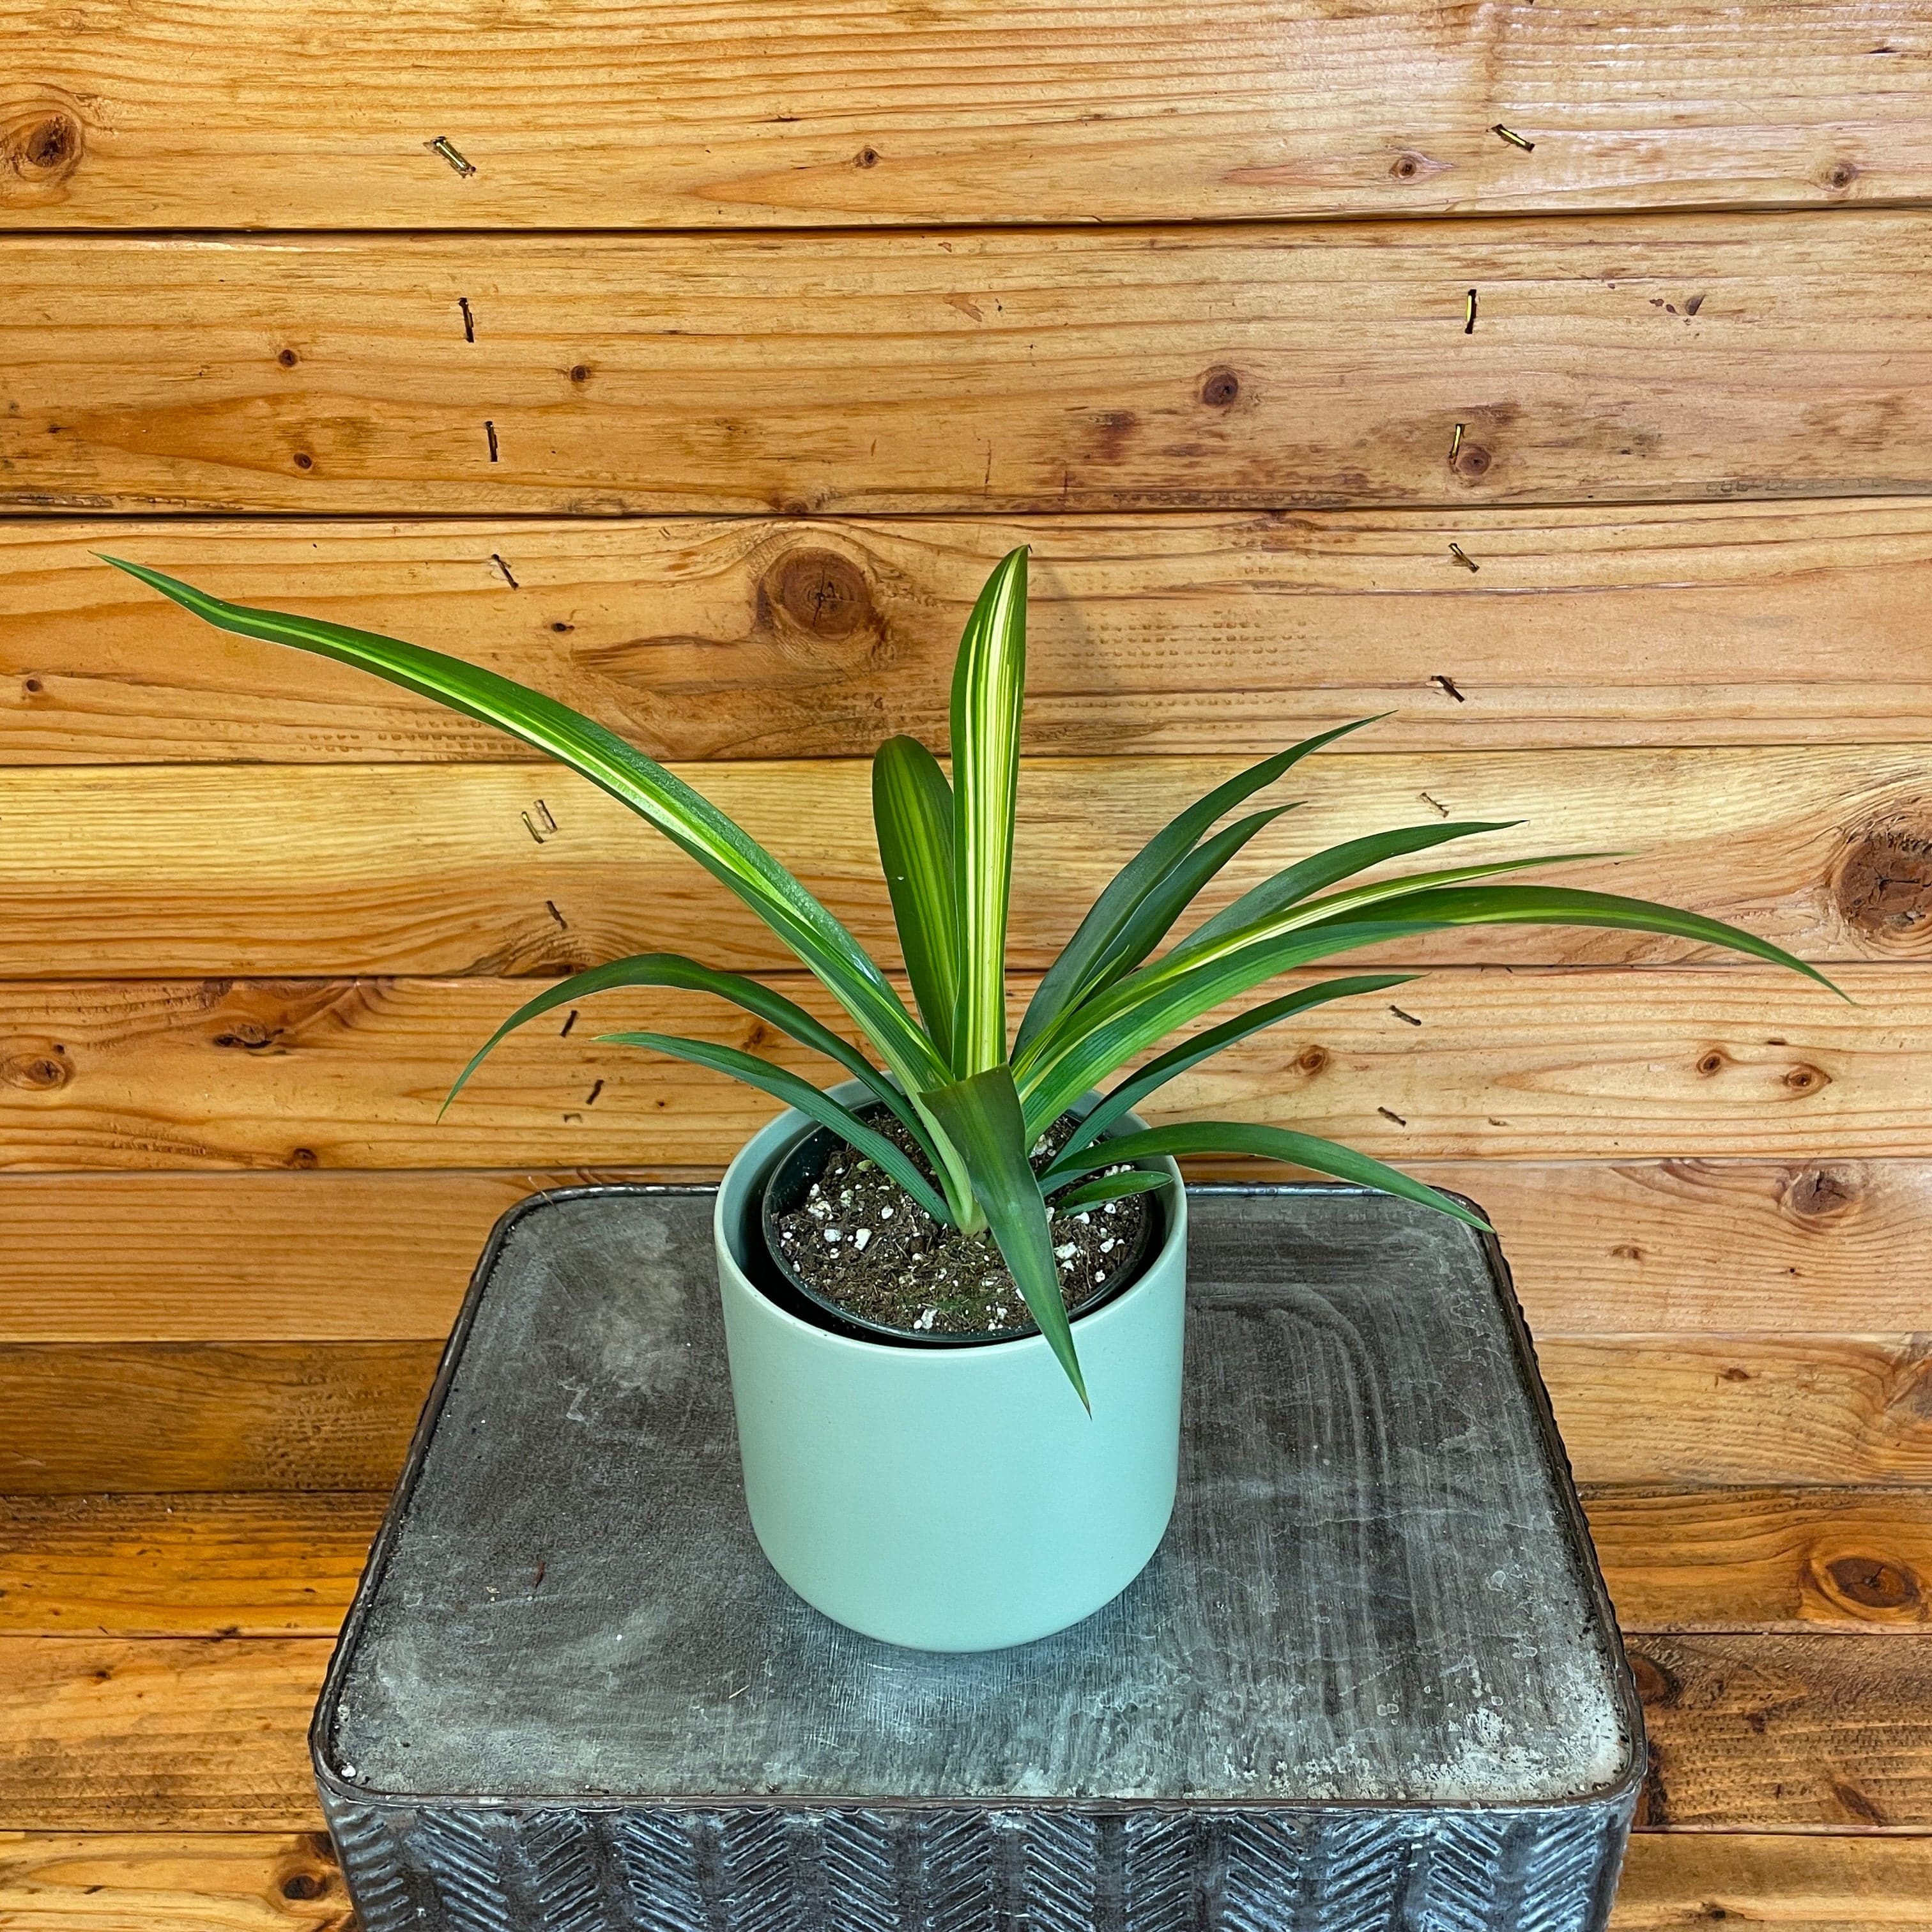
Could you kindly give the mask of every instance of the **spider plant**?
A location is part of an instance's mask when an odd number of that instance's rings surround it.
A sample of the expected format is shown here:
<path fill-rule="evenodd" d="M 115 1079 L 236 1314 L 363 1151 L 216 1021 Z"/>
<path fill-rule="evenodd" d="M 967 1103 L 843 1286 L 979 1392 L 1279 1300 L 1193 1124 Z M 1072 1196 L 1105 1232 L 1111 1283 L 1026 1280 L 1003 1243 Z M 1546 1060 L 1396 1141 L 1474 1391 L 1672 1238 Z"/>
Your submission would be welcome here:
<path fill-rule="evenodd" d="M 625 803 L 748 904 L 830 992 L 878 1060 L 770 986 L 673 952 L 648 952 L 562 980 L 514 1012 L 462 1070 L 449 1100 L 507 1034 L 556 1007 L 610 988 L 657 986 L 728 1000 L 836 1064 L 895 1116 L 926 1159 L 923 1170 L 895 1142 L 808 1081 L 746 1052 L 694 1039 L 636 1030 L 602 1036 L 737 1077 L 832 1129 L 891 1174 L 939 1222 L 990 1232 L 1036 1322 L 1084 1402 L 1088 1398 L 1051 1250 L 1049 1216 L 1163 1184 L 1161 1174 L 1132 1165 L 1155 1156 L 1261 1155 L 1405 1198 L 1481 1228 L 1469 1208 L 1377 1160 L 1328 1141 L 1279 1126 L 1201 1120 L 1108 1135 L 1122 1116 L 1164 1084 L 1239 1040 L 1334 999 L 1394 987 L 1414 975 L 1378 974 L 1324 979 L 1244 1010 L 1114 1078 L 1145 1050 L 1280 975 L 1352 950 L 1456 926 L 1524 923 L 1640 929 L 1724 946 L 1829 981 L 1767 940 L 1706 917 L 1627 897 L 1498 879 L 1524 867 L 1600 854 L 1475 862 L 1363 882 L 1365 872 L 1504 825 L 1443 821 L 1357 838 L 1289 864 L 1162 948 L 1198 896 L 1288 805 L 1220 822 L 1310 754 L 1375 719 L 1341 726 L 1279 752 L 1226 780 L 1161 829 L 1104 888 L 1037 987 L 1010 1038 L 1004 968 L 1023 691 L 1027 550 L 1019 548 L 996 566 L 968 620 L 950 693 L 951 778 L 924 744 L 899 735 L 878 748 L 872 778 L 878 843 L 917 1018 L 847 928 L 763 847 L 684 782 L 603 727 L 548 696 L 447 655 L 331 622 L 236 605 L 140 565 L 106 559 L 218 628 L 356 665 L 535 746 Z M 1040 1173 L 1030 1157 L 1042 1132 L 1093 1088 L 1114 1082 Z"/>

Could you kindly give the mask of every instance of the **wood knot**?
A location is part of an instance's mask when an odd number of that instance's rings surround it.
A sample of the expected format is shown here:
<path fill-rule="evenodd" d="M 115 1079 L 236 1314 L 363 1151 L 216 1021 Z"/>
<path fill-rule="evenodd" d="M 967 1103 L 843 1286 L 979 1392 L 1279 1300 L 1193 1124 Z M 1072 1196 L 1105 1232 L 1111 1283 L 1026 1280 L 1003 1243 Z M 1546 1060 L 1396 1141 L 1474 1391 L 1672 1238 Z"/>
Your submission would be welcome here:
<path fill-rule="evenodd" d="M 1787 1212 L 1805 1222 L 1822 1222 L 1842 1219 L 1851 1214 L 1859 1204 L 1862 1190 L 1856 1180 L 1847 1174 L 1822 1168 L 1804 1169 L 1784 1189 L 1780 1203 Z"/>
<path fill-rule="evenodd" d="M 286 1165 L 290 1168 L 304 1170 L 314 1169 L 320 1166 L 319 1159 L 314 1150 L 299 1146 L 291 1149 L 286 1158 Z"/>
<path fill-rule="evenodd" d="M 1457 474 L 1472 478 L 1478 478 L 1485 475 L 1492 465 L 1491 454 L 1481 446 L 1465 440 L 1458 449 L 1452 466 Z"/>
<path fill-rule="evenodd" d="M 285 369 L 292 369 L 298 366 L 300 358 L 298 353 L 293 348 L 285 347 L 278 352 L 276 359 L 279 366 Z"/>
<path fill-rule="evenodd" d="M 272 1043 L 275 1031 L 256 1022 L 244 1022 L 214 1036 L 212 1043 L 218 1048 L 256 1051 Z"/>
<path fill-rule="evenodd" d="M 85 142 L 80 116 L 66 108 L 43 106 L 29 110 L 0 130 L 0 171 L 13 177 L 23 188 L 44 192 L 59 188 L 70 176 L 84 155 Z"/>
<path fill-rule="evenodd" d="M 1830 164 L 1825 170 L 1822 177 L 1822 184 L 1829 192 L 1841 194 L 1849 191 L 1859 177 L 1861 171 L 1856 164 L 1840 158 Z"/>
<path fill-rule="evenodd" d="M 0 1060 L 0 1082 L 29 1092 L 45 1092 L 58 1090 L 71 1078 L 71 1067 L 65 1057 L 65 1048 L 56 1046 L 49 1051 L 22 1052 Z"/>
<path fill-rule="evenodd" d="M 1673 1704 L 1681 1695 L 1682 1687 L 1680 1680 L 1660 1661 L 1646 1652 L 1633 1650 L 1628 1653 L 1630 1666 L 1643 1706 L 1647 1709 L 1664 1708 Z"/>
<path fill-rule="evenodd" d="M 1864 1554 L 1850 1554 L 1834 1558 L 1823 1566 L 1820 1574 L 1829 1595 L 1861 1608 L 1894 1611 L 1916 1608 L 1922 1599 L 1922 1587 L 1914 1572 L 1903 1564 Z"/>
<path fill-rule="evenodd" d="M 1829 886 L 1836 909 L 1849 927 L 1865 940 L 1887 951 L 1923 951 L 1932 944 L 1932 823 L 1916 816 L 1900 816 L 1876 821 L 1851 833 L 1834 867 Z"/>
<path fill-rule="evenodd" d="M 572 365 L 568 372 L 569 380 L 574 384 L 583 384 L 589 380 L 592 371 L 588 365 L 580 362 Z"/>
<path fill-rule="evenodd" d="M 304 1870 L 290 1874 L 283 1881 L 280 1888 L 282 1897 L 290 1900 L 308 1901 L 321 1898 L 329 1888 L 327 1876 Z"/>
<path fill-rule="evenodd" d="M 1327 1068 L 1329 1058 L 1325 1050 L 1317 1046 L 1312 1046 L 1304 1049 L 1293 1062 L 1295 1070 L 1308 1077 L 1317 1076 Z"/>
<path fill-rule="evenodd" d="M 1727 1057 L 1720 1048 L 1707 1049 L 1696 1062 L 1696 1072 L 1702 1076 L 1713 1077 L 1722 1072 L 1727 1064 Z"/>
<path fill-rule="evenodd" d="M 862 570 L 848 558 L 827 549 L 801 549 L 782 556 L 766 572 L 760 587 L 760 614 L 776 613 L 795 628 L 824 641 L 841 642 L 875 626 L 877 619 L 869 586 Z"/>
<path fill-rule="evenodd" d="M 314 459 L 310 453 L 304 451 L 296 451 L 292 458 L 294 466 L 301 471 L 306 472 L 313 468 Z"/>
<path fill-rule="evenodd" d="M 1424 172 L 1424 163 L 1421 157 L 1412 152 L 1405 152 L 1396 157 L 1388 170 L 1392 178 L 1409 182 L 1420 178 Z"/>
<path fill-rule="evenodd" d="M 874 148 L 868 145 L 862 148 L 854 159 L 854 166 L 863 169 L 868 169 L 878 164 L 880 157 Z"/>
<path fill-rule="evenodd" d="M 1237 371 L 1224 365 L 1218 365 L 1208 371 L 1202 381 L 1199 392 L 1201 402 L 1210 407 L 1225 409 L 1234 405 L 1240 394 L 1240 382 Z"/>
<path fill-rule="evenodd" d="M 1808 1094 L 1821 1091 L 1831 1083 L 1829 1076 L 1820 1068 L 1806 1064 L 1800 1064 L 1788 1070 L 1782 1076 L 1782 1084 L 1787 1090 L 1796 1094 Z"/>

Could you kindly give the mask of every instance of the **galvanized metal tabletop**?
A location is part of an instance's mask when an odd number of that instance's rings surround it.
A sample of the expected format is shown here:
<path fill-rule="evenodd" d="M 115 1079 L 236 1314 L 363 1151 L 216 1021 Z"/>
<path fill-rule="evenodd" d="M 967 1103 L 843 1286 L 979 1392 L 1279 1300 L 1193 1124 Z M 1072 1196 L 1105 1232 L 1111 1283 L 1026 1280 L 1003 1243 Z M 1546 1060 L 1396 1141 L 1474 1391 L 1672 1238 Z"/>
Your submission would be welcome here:
<path fill-rule="evenodd" d="M 1350 1188 L 1192 1190 L 1187 1428 L 1175 1521 L 1150 1570 L 1094 1618 L 1040 1644 L 973 1657 L 895 1650 L 832 1624 L 795 1598 L 763 1562 L 742 1508 L 711 1252 L 710 1190 L 606 1188 L 536 1197 L 504 1219 L 484 1257 L 325 1687 L 312 1738 L 320 1789 L 367 1932 L 427 1927 L 680 1932 L 1256 1932 L 1279 1927 L 1344 1932 L 1585 1931 L 1602 1924 L 1643 1769 L 1640 1715 L 1526 1334 L 1495 1245 L 1426 1210 Z"/>

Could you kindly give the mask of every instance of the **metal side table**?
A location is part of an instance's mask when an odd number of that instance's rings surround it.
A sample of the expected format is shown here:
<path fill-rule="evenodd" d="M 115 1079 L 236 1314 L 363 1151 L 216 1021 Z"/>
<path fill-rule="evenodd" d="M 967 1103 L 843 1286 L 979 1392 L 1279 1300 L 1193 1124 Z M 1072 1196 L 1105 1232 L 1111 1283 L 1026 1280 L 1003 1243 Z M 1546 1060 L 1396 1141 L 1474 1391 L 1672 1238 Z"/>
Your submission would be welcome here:
<path fill-rule="evenodd" d="M 1520 1316 L 1495 1245 L 1420 1209 L 1346 1187 L 1199 1188 L 1192 1195 L 1188 1420 L 1179 1508 L 1162 1550 L 1137 1583 L 1086 1623 L 1035 1646 L 963 1658 L 898 1651 L 836 1628 L 794 1598 L 762 1561 L 743 1511 L 710 1248 L 709 1190 L 604 1187 L 534 1198 L 504 1218 L 483 1258 L 328 1676 L 311 1738 L 322 1800 L 366 1932 L 1590 1932 L 1604 1924 L 1644 1767 L 1640 1711 Z"/>

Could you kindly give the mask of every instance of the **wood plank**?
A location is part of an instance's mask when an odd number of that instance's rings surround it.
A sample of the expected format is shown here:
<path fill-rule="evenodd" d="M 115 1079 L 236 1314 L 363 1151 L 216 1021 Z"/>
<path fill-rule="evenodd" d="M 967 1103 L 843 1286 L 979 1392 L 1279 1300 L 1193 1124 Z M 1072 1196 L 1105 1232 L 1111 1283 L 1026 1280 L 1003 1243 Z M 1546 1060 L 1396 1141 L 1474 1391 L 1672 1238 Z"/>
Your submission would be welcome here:
<path fill-rule="evenodd" d="M 1557 1419 L 1580 1480 L 1620 1484 L 1838 1484 L 1862 1482 L 1932 1483 L 1932 1336 L 1831 1336 L 1812 1334 L 1783 1338 L 1678 1336 L 1562 1339 L 1540 1342 L 1538 1353 Z"/>
<path fill-rule="evenodd" d="M 681 520 L 668 522 L 0 524 L 0 763 L 502 760 L 526 755 L 510 740 L 345 668 L 209 631 L 100 564 L 95 551 L 133 556 L 247 603 L 295 608 L 460 655 L 560 695 L 662 758 L 866 755 L 892 731 L 944 744 L 952 657 L 972 596 L 999 555 L 1032 543 L 1027 745 L 1030 754 L 1255 754 L 1351 719 L 1388 712 L 1367 742 L 1382 752 L 1736 742 L 1922 742 L 1932 736 L 1932 691 L 1918 614 L 1932 599 L 1932 505 L 1905 500 L 1544 511 L 1350 512 L 1010 520 Z M 1444 566 L 1450 536 L 1481 563 L 1478 574 Z"/>
<path fill-rule="evenodd" d="M 136 1640 L 0 1637 L 0 1830 L 38 1832 L 171 1829 L 314 1831 L 320 1823 L 302 1737 L 331 1647 L 326 1640 Z M 1932 1648 L 1910 1635 L 1646 1637 L 1634 1652 L 1652 1741 L 1654 1768 L 1646 1790 L 1647 1823 L 1750 1828 L 1927 1827 L 1932 1821 Z"/>
<path fill-rule="evenodd" d="M 448 1332 L 476 1258 L 496 1218 L 532 1191 L 602 1180 L 706 1181 L 716 1170 L 658 1169 L 10 1174 L 0 1185 L 0 1341 L 437 1340 Z M 1932 1162 L 1793 1160 L 1788 1162 L 1415 1162 L 1424 1177 L 1479 1200 L 1500 1230 L 1520 1298 L 1538 1337 L 1636 1333 L 1908 1333 L 1926 1323 L 1926 1292 L 1916 1268 L 1900 1262 L 1932 1245 Z M 1199 1165 L 1238 1178 L 1241 1163 Z"/>
<path fill-rule="evenodd" d="M 13 239 L 0 258 L 13 296 L 0 335 L 9 399 L 0 422 L 0 507 L 20 511 L 243 508 L 296 512 L 1048 511 L 1542 503 L 1922 493 L 1932 484 L 1932 321 L 1918 299 L 1924 232 L 1912 214 L 1846 209 L 1826 222 L 1797 214 L 1522 222 L 747 237 L 220 240 Z M 1466 332 L 1466 291 L 1474 287 L 1480 320 Z"/>
<path fill-rule="evenodd" d="M 435 1115 L 448 1084 L 476 1046 L 530 990 L 526 982 L 480 980 L 0 983 L 0 1168 L 13 1170 L 644 1165 L 722 1168 L 772 1107 L 741 1084 L 596 1042 L 603 1029 L 644 1026 L 754 1046 L 804 1072 L 824 1068 L 730 1010 L 668 994 L 606 994 L 578 1024 L 542 1023 L 511 1038 L 440 1124 Z M 1342 1002 L 1254 1037 L 1162 1088 L 1149 1115 L 1276 1120 L 1395 1159 L 1672 1159 L 1680 1154 L 1834 1160 L 1928 1153 L 1921 1070 L 1932 1046 L 1932 986 L 1910 964 L 1839 968 L 1852 1004 L 1768 968 L 1440 970 L 1400 989 L 1403 1018 L 1383 1002 Z M 810 985 L 779 979 L 802 1002 L 836 1017 Z"/>
<path fill-rule="evenodd" d="M 796 962 L 760 920 L 622 806 L 573 774 L 518 764 L 386 766 L 69 767 L 0 770 L 0 975 L 11 977 L 219 974 L 552 974 L 636 951 L 680 950 L 740 970 L 778 970 Z M 1304 852 L 1397 825 L 1456 820 L 1518 824 L 1468 845 L 1472 861 L 1594 850 L 1631 856 L 1556 868 L 1549 876 L 1575 886 L 1665 900 L 1748 928 L 1818 962 L 1924 954 L 1932 945 L 1932 822 L 1918 748 L 1876 746 L 1328 756 L 1309 761 L 1280 790 L 1301 807 L 1253 841 L 1198 901 L 1198 912 L 1214 910 Z M 1156 828 L 1240 768 L 1234 760 L 1165 758 L 1042 760 L 1024 775 L 1008 962 L 1015 970 L 1045 970 L 1084 908 Z M 684 767 L 709 797 L 779 855 L 889 968 L 898 964 L 896 930 L 878 860 L 868 764 L 845 760 Z M 1464 930 L 1378 950 L 1378 961 L 1564 964 L 1676 959 L 1708 950 L 1640 935 L 1520 928 Z"/>
<path fill-rule="evenodd" d="M 379 1493 L 176 1492 L 152 1495 L 16 1496 L 0 1498 L 0 1634 L 116 1636 L 334 1636 L 346 1610 L 386 1498 Z M 1627 1632 L 1923 1628 L 1932 1618 L 1932 1490 L 1903 1488 L 1670 1489 L 1598 1485 L 1585 1498 L 1598 1555 Z"/>
<path fill-rule="evenodd" d="M 345 1897 L 331 1847 L 320 1833 L 10 1833 L 0 1835 L 0 1912 L 17 1932 L 340 1932 Z M 1932 1838 L 1860 1833 L 1640 1832 L 1631 1840 L 1610 1924 L 1612 1932 L 1668 1932 L 1726 1918 L 1784 1932 L 1925 1932 L 1925 1898 L 1932 1894 Z"/>
<path fill-rule="evenodd" d="M 1652 1761 L 1639 1816 L 1645 1824 L 1734 1828 L 1922 1828 L 1932 1824 L 1932 1647 L 1914 1636 L 1744 1635 L 1646 1637 L 1628 1648 L 1644 1703 Z"/>
<path fill-rule="evenodd" d="M 320 1344 L 8 1345 L 0 1350 L 0 1492 L 40 1496 L 185 1491 L 386 1491 L 393 1485 L 441 1352 L 437 1344 L 364 1342 Z"/>
<path fill-rule="evenodd" d="M 0 1833 L 0 1922 L 14 1932 L 350 1932 L 347 1894 L 326 1832 L 255 1834 L 177 1830 L 151 1833 Z"/>
<path fill-rule="evenodd" d="M 1927 1325 L 1926 1283 L 1914 1258 L 1932 1244 L 1932 1168 L 1912 1160 L 1862 1161 L 1827 1157 L 1762 1162 L 1695 1160 L 1587 1163 L 1471 1162 L 1427 1165 L 1429 1178 L 1480 1201 L 1501 1232 L 1519 1295 L 1538 1336 L 1706 1330 L 1733 1333 L 1910 1331 Z"/>
<path fill-rule="evenodd" d="M 0 1497 L 0 1634 L 229 1637 L 334 1636 L 346 1613 L 387 1499 L 386 1494 L 284 1492 L 270 1494 L 194 1493 Z"/>
<path fill-rule="evenodd" d="M 1932 1492 L 1904 1488 L 1664 1489 L 1593 1485 L 1584 1495 L 1592 1538 L 1625 1632 L 1923 1628 L 1932 1621 Z"/>
<path fill-rule="evenodd" d="M 44 1496 L 185 1491 L 386 1490 L 392 1484 L 440 1351 L 434 1342 L 9 1344 L 0 1347 L 0 1493 Z M 1932 1485 L 1932 1348 L 1924 1336 L 1678 1336 L 1546 1340 L 1538 1356 L 1577 1478 L 1597 1484 L 1781 1486 Z"/>
<path fill-rule="evenodd" d="M 1251 6 L 1142 0 L 1130 8 L 890 4 L 832 19 L 803 0 L 753 7 L 562 4 L 478 17 L 449 0 L 409 0 L 385 13 L 382 32 L 346 9 L 304 15 L 300 60 L 262 62 L 258 19 L 238 0 L 208 0 L 189 16 L 158 0 L 140 0 L 100 34 L 88 16 L 44 9 L 8 98 L 0 217 L 14 226 L 285 227 L 718 226 L 1118 220 L 1726 204 L 1788 206 L 1924 196 L 1932 181 L 1918 16 L 1907 5 L 1751 0 L 1742 6 L 1511 4 L 1451 28 L 1423 8 L 1345 14 L 1310 0 Z M 424 148 L 440 130 L 474 171 L 464 176 Z M 1526 130 L 1534 152 L 1511 148 L 1488 130 L 1499 119 Z M 532 110 L 563 94 L 566 124 Z"/>
<path fill-rule="evenodd" d="M 323 1826 L 305 1748 L 305 1731 L 332 1646 L 326 1639 L 269 1639 L 184 1642 L 0 1636 L 0 1830 L 34 1832 L 104 1829 L 320 1831 Z"/>
<path fill-rule="evenodd" d="M 1880 1928 L 1924 1932 L 1928 1923 L 1926 1900 L 1932 1896 L 1932 1839 L 1844 1834 L 1640 1832 L 1630 1841 L 1610 1920 L 1611 1932 L 1679 1932 L 1682 1928 L 1734 1921 L 1780 1932 L 1880 1932 Z"/>

